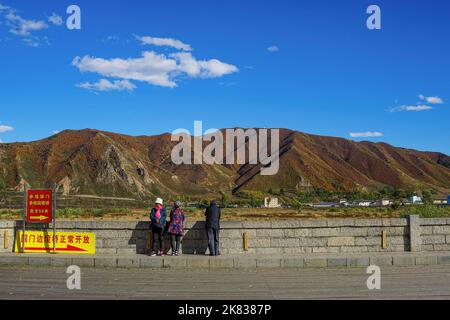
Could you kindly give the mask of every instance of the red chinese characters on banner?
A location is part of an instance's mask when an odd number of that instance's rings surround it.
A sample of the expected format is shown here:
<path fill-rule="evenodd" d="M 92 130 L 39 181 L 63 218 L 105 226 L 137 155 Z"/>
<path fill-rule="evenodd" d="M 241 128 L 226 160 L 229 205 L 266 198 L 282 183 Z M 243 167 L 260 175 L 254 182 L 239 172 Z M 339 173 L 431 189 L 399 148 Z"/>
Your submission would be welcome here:
<path fill-rule="evenodd" d="M 52 190 L 28 190 L 27 195 L 27 205 L 26 212 L 27 222 L 36 223 L 48 223 L 52 221 L 52 201 L 53 197 L 52 194 Z"/>
<path fill-rule="evenodd" d="M 55 243 L 55 253 L 76 254 L 95 254 L 95 248 L 96 242 L 94 233 L 78 232 L 56 232 L 56 234 L 46 230 L 44 231 L 26 231 L 25 234 L 21 231 L 17 232 L 16 239 L 19 239 L 14 244 L 14 252 L 39 253 L 48 253 L 53 252 L 53 247 Z"/>

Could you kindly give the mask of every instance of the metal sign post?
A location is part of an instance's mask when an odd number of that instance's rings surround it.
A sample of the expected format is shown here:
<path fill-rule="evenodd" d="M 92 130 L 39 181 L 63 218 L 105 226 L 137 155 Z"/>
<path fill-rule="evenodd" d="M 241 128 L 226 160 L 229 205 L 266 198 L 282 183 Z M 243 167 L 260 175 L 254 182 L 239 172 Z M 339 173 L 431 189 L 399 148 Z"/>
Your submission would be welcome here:
<path fill-rule="evenodd" d="M 53 206 L 53 254 L 56 254 L 56 185 L 55 183 L 53 190 L 53 199 L 54 197 Z"/>
<path fill-rule="evenodd" d="M 21 245 L 22 253 L 25 253 L 25 238 L 26 230 L 27 212 L 27 204 L 28 198 L 27 200 L 28 194 L 27 196 L 28 192 L 27 184 L 25 181 L 24 186 L 24 206 L 23 223 L 23 227 L 22 240 L 21 238 L 22 243 Z"/>
<path fill-rule="evenodd" d="M 21 252 L 25 253 L 27 248 L 26 244 L 28 239 L 26 233 L 26 223 L 35 224 L 45 224 L 48 230 L 50 228 L 49 224 L 53 223 L 53 253 L 56 253 L 56 219 L 54 214 L 56 207 L 56 199 L 53 198 L 54 190 L 52 189 L 37 189 L 29 188 L 25 183 L 25 210 L 23 232 L 22 237 L 22 248 Z"/>

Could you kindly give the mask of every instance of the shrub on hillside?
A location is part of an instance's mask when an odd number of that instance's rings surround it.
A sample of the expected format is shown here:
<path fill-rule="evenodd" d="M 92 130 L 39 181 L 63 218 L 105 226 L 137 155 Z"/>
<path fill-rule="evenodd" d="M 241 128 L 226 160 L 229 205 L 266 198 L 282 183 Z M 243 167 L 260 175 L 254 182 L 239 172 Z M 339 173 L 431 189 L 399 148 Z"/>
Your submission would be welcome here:
<path fill-rule="evenodd" d="M 404 216 L 411 215 L 418 215 L 422 218 L 428 218 L 445 217 L 450 216 L 450 206 L 442 207 L 437 206 L 430 204 L 425 204 L 423 205 L 413 205 L 407 208 L 404 213 Z"/>

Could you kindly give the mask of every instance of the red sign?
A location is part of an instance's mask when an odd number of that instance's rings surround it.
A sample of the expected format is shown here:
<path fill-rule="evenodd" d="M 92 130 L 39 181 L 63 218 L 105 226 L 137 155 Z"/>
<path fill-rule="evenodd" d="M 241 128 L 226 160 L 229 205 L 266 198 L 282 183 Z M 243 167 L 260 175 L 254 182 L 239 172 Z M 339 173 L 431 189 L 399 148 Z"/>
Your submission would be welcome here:
<path fill-rule="evenodd" d="M 52 199 L 52 190 L 28 190 L 27 195 L 27 213 L 26 211 L 27 222 L 34 223 L 48 223 L 52 221 L 52 211 L 53 206 Z"/>

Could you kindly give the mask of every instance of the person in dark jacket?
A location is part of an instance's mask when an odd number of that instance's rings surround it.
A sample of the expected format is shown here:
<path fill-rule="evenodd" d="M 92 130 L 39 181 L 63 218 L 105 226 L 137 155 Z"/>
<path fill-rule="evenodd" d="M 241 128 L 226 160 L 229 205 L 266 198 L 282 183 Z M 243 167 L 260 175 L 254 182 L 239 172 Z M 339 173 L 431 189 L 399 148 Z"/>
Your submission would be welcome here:
<path fill-rule="evenodd" d="M 206 210 L 205 215 L 206 219 L 206 223 L 205 225 L 207 234 L 209 251 L 211 256 L 216 256 L 220 255 L 220 244 L 219 240 L 220 226 L 221 210 L 217 205 L 215 201 L 211 201 L 210 206 Z"/>
<path fill-rule="evenodd" d="M 166 209 L 163 205 L 163 201 L 160 197 L 155 200 L 155 206 L 151 209 L 150 218 L 150 226 L 152 233 L 153 238 L 152 245 L 152 249 L 151 256 L 157 256 L 157 247 L 159 241 L 159 248 L 158 255 L 163 256 L 163 234 L 166 224 L 166 220 L 167 214 Z"/>

